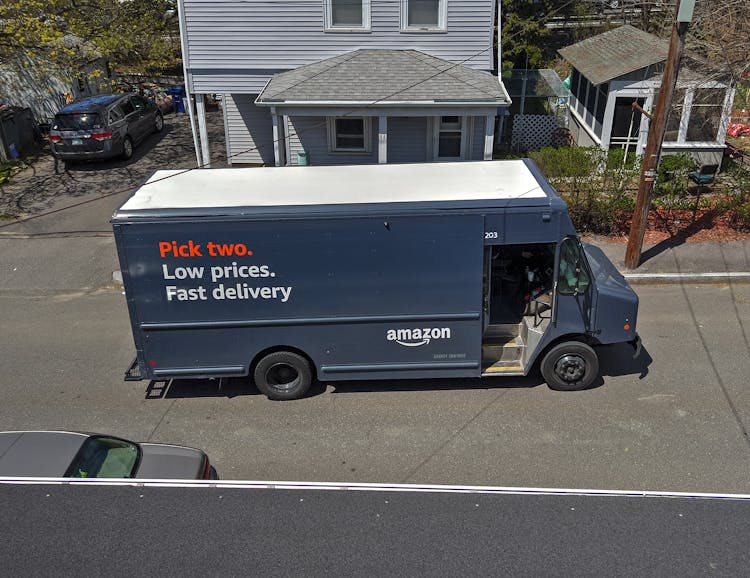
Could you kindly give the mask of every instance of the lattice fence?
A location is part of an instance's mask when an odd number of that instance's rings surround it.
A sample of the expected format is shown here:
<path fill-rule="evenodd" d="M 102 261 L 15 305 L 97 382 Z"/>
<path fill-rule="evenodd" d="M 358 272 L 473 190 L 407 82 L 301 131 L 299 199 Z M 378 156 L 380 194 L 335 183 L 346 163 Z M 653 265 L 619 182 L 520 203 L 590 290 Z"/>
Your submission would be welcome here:
<path fill-rule="evenodd" d="M 513 123 L 511 143 L 513 149 L 522 151 L 537 150 L 543 147 L 548 146 L 555 145 L 559 146 L 559 133 L 558 129 L 564 128 L 564 119 L 556 116 L 542 115 L 522 115 L 516 114 L 513 119 Z"/>

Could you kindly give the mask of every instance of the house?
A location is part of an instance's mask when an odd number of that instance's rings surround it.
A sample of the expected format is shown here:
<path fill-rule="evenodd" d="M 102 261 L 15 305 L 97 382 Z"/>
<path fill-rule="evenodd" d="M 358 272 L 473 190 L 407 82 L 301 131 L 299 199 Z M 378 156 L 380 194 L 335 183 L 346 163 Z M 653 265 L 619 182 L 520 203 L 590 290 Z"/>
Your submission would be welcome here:
<path fill-rule="evenodd" d="M 65 46 L 80 46 L 88 57 L 88 63 L 73 71 L 61 69 L 52 62 L 35 62 L 28 54 L 20 53 L 10 61 L 0 63 L 0 103 L 30 108 L 37 122 L 50 123 L 58 111 L 70 101 L 94 95 L 111 93 L 114 85 L 114 73 L 106 59 L 98 55 L 95 50 L 88 46 L 79 38 L 73 35 L 68 35 L 62 40 Z"/>
<path fill-rule="evenodd" d="M 198 0 L 179 0 L 179 8 L 186 87 L 195 98 L 204 167 L 209 159 L 203 95 L 214 94 L 222 97 L 228 164 L 274 165 L 426 162 L 436 160 L 479 160 L 491 158 L 498 112 L 511 103 L 499 77 L 491 74 L 494 67 L 494 29 L 497 22 L 496 0 L 299 0 L 292 2 L 269 0 L 206 2 Z"/>
<path fill-rule="evenodd" d="M 560 54 L 572 67 L 569 108 L 571 118 L 570 129 L 577 144 L 581 146 L 599 146 L 605 150 L 620 148 L 642 155 L 647 140 L 649 120 L 633 103 L 648 111 L 653 110 L 668 51 L 668 42 L 629 25 L 625 25 L 558 50 Z M 711 74 L 705 65 L 697 66 L 686 57 L 680 71 L 662 148 L 663 154 L 689 153 L 701 164 L 720 164 L 725 144 L 725 138 L 734 92 L 721 78 Z"/>

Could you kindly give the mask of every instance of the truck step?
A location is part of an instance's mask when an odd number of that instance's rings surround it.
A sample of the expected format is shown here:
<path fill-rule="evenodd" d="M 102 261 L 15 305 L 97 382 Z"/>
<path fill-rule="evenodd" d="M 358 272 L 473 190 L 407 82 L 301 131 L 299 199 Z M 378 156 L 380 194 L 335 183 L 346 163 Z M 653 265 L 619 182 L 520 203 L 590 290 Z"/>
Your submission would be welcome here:
<path fill-rule="evenodd" d="M 514 361 L 498 361 L 489 365 L 483 365 L 482 376 L 500 375 L 523 375 L 524 370 L 522 360 Z"/>
<path fill-rule="evenodd" d="M 483 337 L 483 343 L 486 344 L 500 345 L 508 342 L 518 337 L 521 333 L 521 324 L 492 324 L 486 327 Z"/>
<path fill-rule="evenodd" d="M 502 345 L 486 344 L 482 345 L 482 357 L 489 363 L 493 363 L 497 361 L 520 361 L 523 357 L 525 346 L 519 336 Z"/>

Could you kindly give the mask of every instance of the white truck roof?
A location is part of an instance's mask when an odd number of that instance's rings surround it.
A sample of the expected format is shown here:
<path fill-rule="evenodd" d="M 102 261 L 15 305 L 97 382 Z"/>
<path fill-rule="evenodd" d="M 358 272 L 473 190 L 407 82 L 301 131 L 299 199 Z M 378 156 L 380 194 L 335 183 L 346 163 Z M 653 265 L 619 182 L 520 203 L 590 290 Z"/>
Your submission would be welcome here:
<path fill-rule="evenodd" d="M 204 169 L 198 170 L 158 170 L 119 210 L 124 212 L 148 210 L 220 207 L 260 207 L 345 204 L 488 200 L 547 197 L 538 178 L 523 160 L 376 165 Z"/>

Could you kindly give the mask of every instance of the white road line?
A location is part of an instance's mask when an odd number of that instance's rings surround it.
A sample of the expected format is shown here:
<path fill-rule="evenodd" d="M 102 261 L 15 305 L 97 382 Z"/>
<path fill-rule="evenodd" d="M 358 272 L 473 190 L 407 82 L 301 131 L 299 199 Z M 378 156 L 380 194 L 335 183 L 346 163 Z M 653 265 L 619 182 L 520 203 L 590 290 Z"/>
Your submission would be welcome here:
<path fill-rule="evenodd" d="M 148 487 L 185 488 L 249 489 L 302 490 L 334 490 L 376 492 L 398 492 L 484 494 L 529 495 L 558 495 L 581 496 L 690 498 L 715 499 L 750 500 L 750 494 L 687 492 L 635 490 L 570 489 L 566 488 L 535 488 L 492 486 L 436 485 L 412 484 L 313 482 L 285 481 L 233 481 L 209 480 L 89 479 L 11 477 L 0 477 L 0 484 L 13 485 L 80 485 Z"/>

